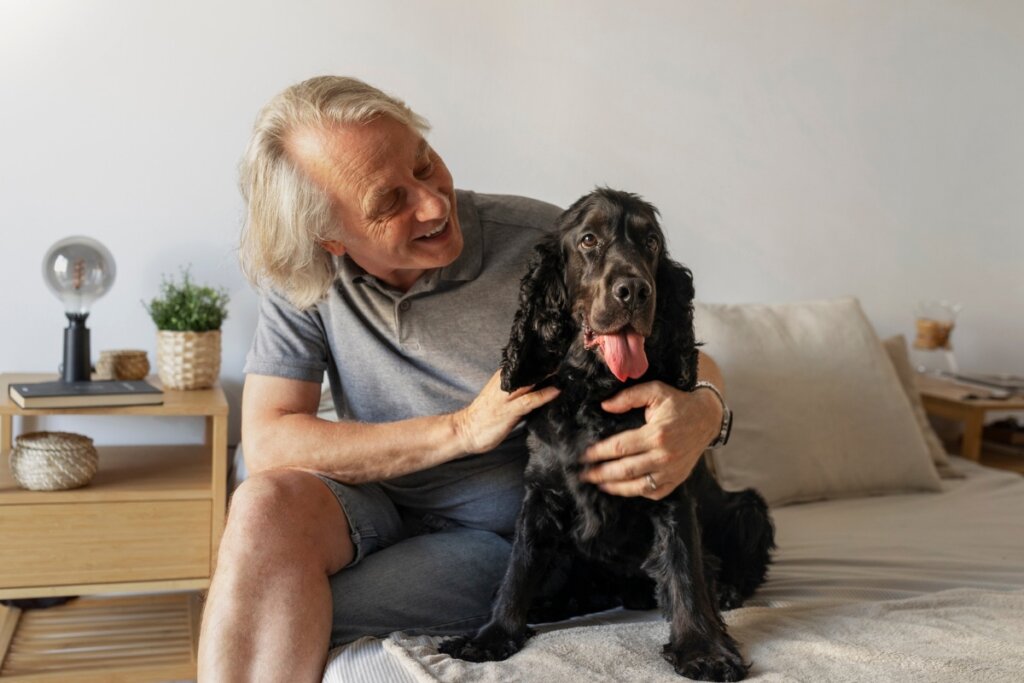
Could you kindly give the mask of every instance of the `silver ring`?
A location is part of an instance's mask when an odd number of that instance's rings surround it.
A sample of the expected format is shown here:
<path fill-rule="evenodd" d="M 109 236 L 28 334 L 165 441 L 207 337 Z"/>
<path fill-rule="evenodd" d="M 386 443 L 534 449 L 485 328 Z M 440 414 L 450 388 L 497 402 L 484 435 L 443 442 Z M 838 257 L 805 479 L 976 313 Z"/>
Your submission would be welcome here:
<path fill-rule="evenodd" d="M 647 489 L 650 493 L 657 489 L 657 485 L 652 473 L 646 473 L 645 477 L 647 484 Z"/>

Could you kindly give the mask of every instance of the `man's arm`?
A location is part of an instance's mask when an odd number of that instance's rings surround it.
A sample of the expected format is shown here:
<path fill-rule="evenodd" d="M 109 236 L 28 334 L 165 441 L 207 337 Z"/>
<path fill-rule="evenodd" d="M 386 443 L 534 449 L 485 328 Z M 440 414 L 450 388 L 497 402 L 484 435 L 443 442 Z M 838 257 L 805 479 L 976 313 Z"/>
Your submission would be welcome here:
<path fill-rule="evenodd" d="M 558 392 L 552 386 L 535 392 L 529 386 L 509 394 L 501 391 L 499 376 L 496 372 L 485 387 L 469 406 L 454 413 L 376 424 L 350 421 L 332 422 L 315 417 L 320 395 L 320 384 L 264 375 L 247 374 L 243 391 L 242 432 L 247 467 L 253 472 L 280 467 L 291 467 L 321 472 L 346 483 L 378 481 L 425 469 L 469 454 L 485 452 L 497 446 L 526 414 L 554 398 Z"/>
<path fill-rule="evenodd" d="M 603 403 L 601 407 L 610 412 L 621 413 L 636 408 L 644 408 L 646 424 L 640 428 L 619 433 L 593 445 L 586 452 L 581 461 L 591 465 L 581 475 L 581 479 L 598 485 L 602 490 L 615 495 L 632 496 L 642 495 L 652 499 L 661 499 L 676 488 L 688 477 L 707 447 L 719 433 L 723 416 L 722 405 L 710 390 L 684 392 L 660 382 L 649 382 L 628 388 Z M 712 383 L 725 395 L 724 381 L 720 369 L 711 357 L 701 352 L 698 363 L 698 379 Z M 646 474 L 654 476 L 656 488 L 650 491 Z"/>

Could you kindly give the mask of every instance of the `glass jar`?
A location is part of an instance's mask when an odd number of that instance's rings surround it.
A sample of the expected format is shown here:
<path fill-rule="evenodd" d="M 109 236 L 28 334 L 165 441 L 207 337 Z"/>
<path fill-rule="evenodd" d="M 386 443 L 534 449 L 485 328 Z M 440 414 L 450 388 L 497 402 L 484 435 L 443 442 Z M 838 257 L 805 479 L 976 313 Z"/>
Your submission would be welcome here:
<path fill-rule="evenodd" d="M 959 371 L 951 342 L 951 337 L 956 321 L 957 316 L 962 307 L 958 304 L 942 300 L 925 300 L 917 303 L 915 307 L 916 325 L 916 334 L 911 353 L 911 360 L 918 372 L 930 374 L 956 373 Z"/>

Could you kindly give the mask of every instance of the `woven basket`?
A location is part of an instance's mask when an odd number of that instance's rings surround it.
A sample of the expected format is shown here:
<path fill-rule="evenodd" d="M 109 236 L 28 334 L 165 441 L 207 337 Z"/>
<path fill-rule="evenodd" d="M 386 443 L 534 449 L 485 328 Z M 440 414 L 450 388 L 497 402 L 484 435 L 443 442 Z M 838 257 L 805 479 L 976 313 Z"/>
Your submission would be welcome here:
<path fill-rule="evenodd" d="M 188 390 L 212 387 L 219 377 L 221 357 L 221 330 L 204 332 L 192 332 L 158 331 L 157 364 L 159 377 L 165 388 Z"/>
<path fill-rule="evenodd" d="M 12 477 L 22 488 L 40 491 L 62 490 L 83 486 L 91 480 L 98 468 L 98 454 L 90 438 L 79 434 L 64 432 L 32 432 L 18 436 L 9 458 Z"/>
<path fill-rule="evenodd" d="M 101 351 L 96 366 L 96 377 L 105 380 L 140 380 L 145 379 L 151 369 L 145 350 L 107 350 Z"/>

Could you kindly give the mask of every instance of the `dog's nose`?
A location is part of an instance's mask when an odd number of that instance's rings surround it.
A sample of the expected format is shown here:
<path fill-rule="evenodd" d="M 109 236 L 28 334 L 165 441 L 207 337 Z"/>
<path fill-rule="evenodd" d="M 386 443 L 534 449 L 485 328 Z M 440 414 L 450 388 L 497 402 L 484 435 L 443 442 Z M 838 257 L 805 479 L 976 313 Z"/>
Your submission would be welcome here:
<path fill-rule="evenodd" d="M 623 277 L 614 282 L 612 290 L 615 297 L 619 302 L 628 307 L 634 307 L 642 304 L 647 301 L 651 294 L 651 287 L 646 281 L 640 278 L 632 277 Z"/>

